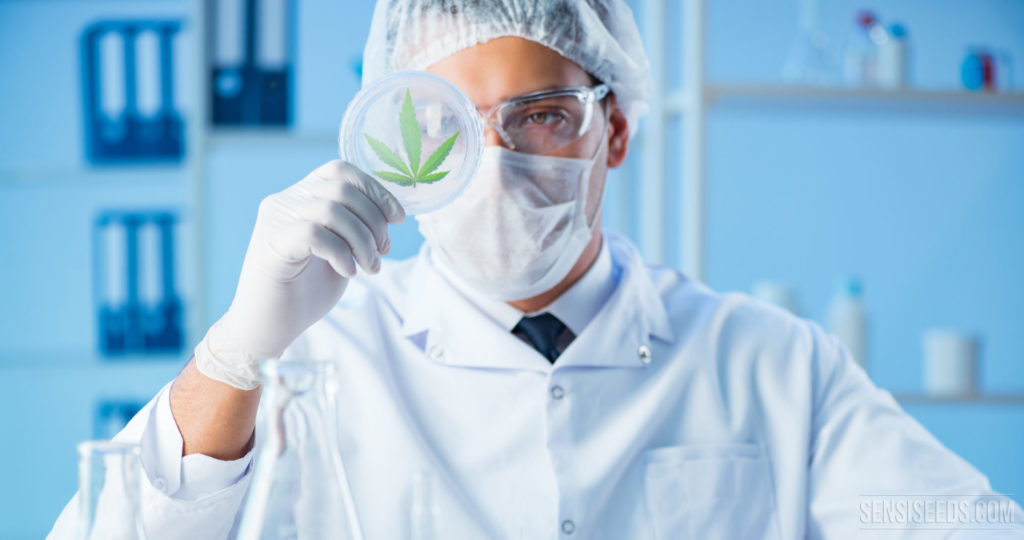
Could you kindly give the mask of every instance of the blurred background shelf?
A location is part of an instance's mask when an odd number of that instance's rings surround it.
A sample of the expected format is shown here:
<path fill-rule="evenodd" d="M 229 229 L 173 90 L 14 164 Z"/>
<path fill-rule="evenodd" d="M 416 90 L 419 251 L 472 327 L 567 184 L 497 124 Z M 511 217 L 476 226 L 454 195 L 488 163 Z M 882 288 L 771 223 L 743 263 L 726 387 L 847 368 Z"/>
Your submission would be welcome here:
<path fill-rule="evenodd" d="M 294 144 L 299 145 L 312 144 L 328 144 L 337 145 L 338 137 L 337 131 L 284 128 L 217 128 L 210 131 L 206 136 L 206 142 L 211 145 L 266 143 Z"/>
<path fill-rule="evenodd" d="M 954 90 L 923 90 L 907 89 L 897 90 L 775 85 L 713 84 L 706 87 L 703 92 L 706 107 L 734 106 L 812 107 L 816 109 L 844 109 L 937 113 L 942 114 L 1024 114 L 1024 92 L 1001 93 L 989 92 L 973 92 Z M 677 92 L 668 95 L 665 102 L 666 108 L 678 114 L 690 111 L 694 101 L 690 94 Z"/>
<path fill-rule="evenodd" d="M 901 403 L 906 404 L 991 404 L 1024 405 L 1024 393 L 1015 393 L 1011 394 L 970 395 L 966 396 L 941 396 L 922 394 L 894 394 L 894 398 Z"/>

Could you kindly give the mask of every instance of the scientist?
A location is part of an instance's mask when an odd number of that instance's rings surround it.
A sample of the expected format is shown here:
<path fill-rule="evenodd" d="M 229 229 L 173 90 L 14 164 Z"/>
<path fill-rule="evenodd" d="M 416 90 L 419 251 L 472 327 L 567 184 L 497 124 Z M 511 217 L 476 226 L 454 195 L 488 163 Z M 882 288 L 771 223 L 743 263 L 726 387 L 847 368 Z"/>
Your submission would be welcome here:
<path fill-rule="evenodd" d="M 649 68 L 631 12 L 621 0 L 382 0 L 375 9 L 364 57 L 364 85 L 397 70 L 425 69 L 452 81 L 476 103 L 487 120 L 487 145 L 475 180 L 453 204 L 417 218 L 426 242 L 416 258 L 382 263 L 389 250 L 388 226 L 406 219 L 400 203 L 365 173 L 340 160 L 326 163 L 292 186 L 262 200 L 233 302 L 200 342 L 189 365 L 118 436 L 143 445 L 143 518 L 152 538 L 223 538 L 232 534 L 252 473 L 254 429 L 260 395 L 258 361 L 276 356 L 330 358 L 339 365 L 338 414 L 344 461 L 359 520 L 366 538 L 408 539 L 412 479 L 420 470 L 434 471 L 445 538 L 774 539 L 913 536 L 908 529 L 865 531 L 864 506 L 871 494 L 991 494 L 988 479 L 942 445 L 869 380 L 840 344 L 814 324 L 737 294 L 719 294 L 671 269 L 647 267 L 627 239 L 601 228 L 601 203 L 608 170 L 622 164 L 648 94 Z M 73 527 L 75 504 L 68 504 L 51 537 L 68 538 Z M 952 531 L 920 530 L 921 537 L 936 538 Z M 1014 505 L 1016 527 L 1024 527 L 1024 514 Z"/>

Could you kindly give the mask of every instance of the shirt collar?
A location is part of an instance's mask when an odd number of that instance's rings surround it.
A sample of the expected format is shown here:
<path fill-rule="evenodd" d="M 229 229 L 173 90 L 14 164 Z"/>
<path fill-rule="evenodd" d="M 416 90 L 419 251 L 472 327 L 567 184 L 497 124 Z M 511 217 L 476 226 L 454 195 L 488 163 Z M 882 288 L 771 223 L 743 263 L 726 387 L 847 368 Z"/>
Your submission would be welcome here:
<path fill-rule="evenodd" d="M 424 245 L 399 287 L 403 298 L 397 309 L 401 317 L 402 332 L 434 362 L 451 366 L 499 369 L 529 369 L 544 373 L 557 369 L 586 366 L 593 367 L 643 367 L 649 364 L 651 338 L 671 343 L 674 337 L 659 289 L 636 249 L 627 239 L 609 231 L 603 231 L 617 282 L 612 293 L 591 322 L 569 347 L 559 362 L 552 364 L 504 327 L 496 323 L 490 314 L 483 314 L 480 307 L 464 295 L 473 291 L 459 291 L 429 260 L 428 245 Z"/>
<path fill-rule="evenodd" d="M 592 321 L 615 289 L 618 277 L 614 271 L 607 241 L 603 238 L 597 259 L 580 279 L 548 306 L 538 312 L 526 314 L 530 316 L 545 312 L 549 312 L 561 321 L 577 336 L 581 334 L 586 326 Z"/>
<path fill-rule="evenodd" d="M 547 312 L 556 317 L 578 336 L 595 317 L 615 289 L 618 281 L 618 273 L 614 271 L 614 267 L 605 235 L 603 235 L 599 253 L 594 262 L 581 278 L 549 305 L 536 312 L 525 313 L 507 303 L 482 294 L 463 281 L 438 259 L 435 251 L 428 248 L 430 262 L 460 294 L 494 322 L 508 331 L 512 330 L 524 316 L 532 316 Z"/>

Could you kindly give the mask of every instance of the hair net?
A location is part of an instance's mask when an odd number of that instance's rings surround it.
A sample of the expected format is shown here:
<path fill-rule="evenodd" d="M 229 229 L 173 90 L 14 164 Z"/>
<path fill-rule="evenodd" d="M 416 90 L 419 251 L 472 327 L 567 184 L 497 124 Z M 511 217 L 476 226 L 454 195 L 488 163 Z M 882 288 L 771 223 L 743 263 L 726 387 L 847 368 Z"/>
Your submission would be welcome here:
<path fill-rule="evenodd" d="M 403 70 L 421 70 L 460 50 L 500 37 L 516 36 L 542 44 L 576 63 L 593 76 L 610 86 L 627 118 L 631 133 L 635 134 L 638 120 L 646 111 L 650 88 L 649 64 L 631 10 L 622 0 L 378 0 L 364 54 L 363 87 L 390 73 Z"/>

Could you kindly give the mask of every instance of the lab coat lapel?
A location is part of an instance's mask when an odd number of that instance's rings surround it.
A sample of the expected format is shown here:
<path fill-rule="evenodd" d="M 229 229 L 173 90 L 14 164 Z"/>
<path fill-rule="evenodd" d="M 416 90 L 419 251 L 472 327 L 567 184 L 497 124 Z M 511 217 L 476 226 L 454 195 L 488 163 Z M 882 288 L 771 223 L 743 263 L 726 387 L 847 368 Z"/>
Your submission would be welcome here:
<path fill-rule="evenodd" d="M 485 315 L 447 281 L 430 263 L 425 246 L 417 258 L 407 292 L 402 329 L 403 335 L 420 344 L 428 358 L 442 365 L 494 369 L 524 369 L 547 372 L 551 369 L 550 363 L 536 351 Z"/>
<path fill-rule="evenodd" d="M 594 319 L 563 353 L 553 367 L 543 356 L 482 313 L 460 293 L 430 264 L 425 245 L 421 250 L 408 283 L 402 333 L 421 346 L 428 358 L 443 365 L 498 369 L 525 369 L 544 372 L 567 367 L 645 367 L 652 359 L 652 338 L 671 343 L 674 339 L 663 302 L 654 285 L 640 255 L 627 239 L 605 231 L 615 267 L 620 276 L 616 289 Z"/>
<path fill-rule="evenodd" d="M 645 367 L 652 359 L 652 338 L 671 343 L 674 339 L 663 302 L 651 280 L 650 273 L 639 254 L 629 241 L 618 235 L 605 231 L 616 272 L 620 273 L 619 282 L 612 295 L 591 322 L 561 355 L 555 365 L 555 369 L 573 367 Z"/>

